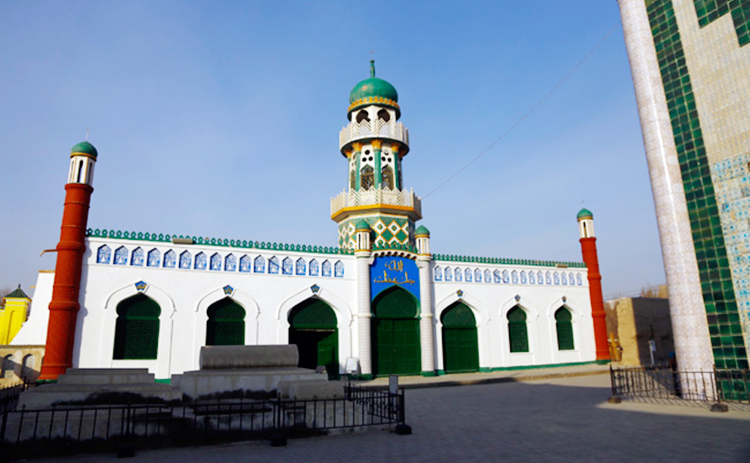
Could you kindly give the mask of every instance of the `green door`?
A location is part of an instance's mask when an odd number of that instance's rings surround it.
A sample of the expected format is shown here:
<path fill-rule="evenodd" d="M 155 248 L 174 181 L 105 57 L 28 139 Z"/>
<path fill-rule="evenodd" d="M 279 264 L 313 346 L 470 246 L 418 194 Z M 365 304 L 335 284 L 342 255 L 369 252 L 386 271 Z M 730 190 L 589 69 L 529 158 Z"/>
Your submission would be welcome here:
<path fill-rule="evenodd" d="M 289 334 L 289 344 L 297 345 L 299 353 L 299 367 L 314 369 L 320 366 L 325 366 L 330 379 L 337 378 L 339 373 L 338 350 L 338 337 L 337 320 L 334 312 L 328 304 L 321 300 L 312 298 L 302 302 L 296 306 L 290 311 L 289 320 L 290 325 Z"/>
<path fill-rule="evenodd" d="M 227 297 L 209 306 L 207 310 L 208 319 L 206 333 L 206 346 L 219 345 L 245 345 L 245 324 L 244 319 L 246 314 L 244 308 L 231 299 Z"/>
<path fill-rule="evenodd" d="M 406 291 L 398 287 L 394 287 L 383 292 L 376 298 L 373 304 L 373 311 L 376 316 L 372 319 L 373 367 L 373 373 L 378 376 L 384 376 L 392 374 L 405 375 L 415 375 L 421 372 L 421 354 L 419 334 L 419 320 L 417 316 L 417 301 Z"/>
<path fill-rule="evenodd" d="M 479 370 L 478 348 L 477 333 L 475 318 L 470 308 L 463 303 L 457 302 L 444 311 L 441 317 L 443 341 L 443 353 L 444 369 L 446 373 L 475 372 Z"/>

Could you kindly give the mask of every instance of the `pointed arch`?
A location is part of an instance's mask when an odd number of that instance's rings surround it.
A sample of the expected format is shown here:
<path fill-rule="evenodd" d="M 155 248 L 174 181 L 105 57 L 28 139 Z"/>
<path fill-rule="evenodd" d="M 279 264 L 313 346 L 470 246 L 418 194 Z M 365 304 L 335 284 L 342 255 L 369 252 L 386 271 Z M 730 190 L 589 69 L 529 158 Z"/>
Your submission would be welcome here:
<path fill-rule="evenodd" d="M 245 323 L 246 311 L 242 306 L 229 297 L 225 297 L 210 305 L 207 309 L 206 336 L 205 341 L 205 346 L 218 345 L 245 345 Z"/>
<path fill-rule="evenodd" d="M 112 356 L 112 360 L 156 360 L 158 356 L 158 351 L 161 308 L 156 301 L 143 294 L 139 293 L 119 302 L 116 308 L 117 316 L 115 328 L 114 345 Z"/>
<path fill-rule="evenodd" d="M 421 367 L 421 353 L 419 323 L 419 304 L 416 298 L 408 291 L 397 286 L 393 286 L 378 294 L 373 301 L 372 306 L 371 332 L 373 373 L 377 375 L 400 374 L 419 374 Z"/>

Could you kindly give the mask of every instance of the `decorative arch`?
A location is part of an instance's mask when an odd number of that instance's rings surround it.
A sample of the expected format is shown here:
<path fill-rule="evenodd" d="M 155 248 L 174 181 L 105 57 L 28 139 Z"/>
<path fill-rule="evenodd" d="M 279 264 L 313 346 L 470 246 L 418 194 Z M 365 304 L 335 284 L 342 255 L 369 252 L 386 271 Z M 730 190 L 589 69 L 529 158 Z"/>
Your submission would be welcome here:
<path fill-rule="evenodd" d="M 14 377 L 16 363 L 13 354 L 9 354 L 4 357 L 2 364 L 2 369 L 0 373 L 0 377 L 5 379 Z"/>
<path fill-rule="evenodd" d="M 379 293 L 373 301 L 372 306 L 371 332 L 373 373 L 377 375 L 402 374 L 419 374 L 421 370 L 421 356 L 419 314 L 419 302 L 410 292 L 397 286 L 393 286 Z"/>
<path fill-rule="evenodd" d="M 220 271 L 222 267 L 222 260 L 223 260 L 220 254 L 219 253 L 215 253 L 211 255 L 209 269 L 212 271 Z"/>
<path fill-rule="evenodd" d="M 120 301 L 116 308 L 117 315 L 115 327 L 114 347 L 112 353 L 112 360 L 158 360 L 160 322 L 161 308 L 156 301 L 139 292 L 139 293 Z"/>
<path fill-rule="evenodd" d="M 574 350 L 575 348 L 572 320 L 572 313 L 566 306 L 562 306 L 554 312 L 554 316 L 556 323 L 557 346 L 559 351 L 568 350 Z"/>
<path fill-rule="evenodd" d="M 439 319 L 442 326 L 441 333 L 443 364 L 443 370 L 447 373 L 475 372 L 479 370 L 479 351 L 476 319 L 473 310 L 462 301 L 457 301 L 442 311 Z"/>
<path fill-rule="evenodd" d="M 102 244 L 97 250 L 97 263 L 104 264 L 109 264 L 111 259 L 111 249 L 106 244 Z"/>
<path fill-rule="evenodd" d="M 212 303 L 207 309 L 206 334 L 205 345 L 245 345 L 245 326 L 246 310 L 229 296 Z"/>
<path fill-rule="evenodd" d="M 208 310 L 211 306 L 227 297 L 244 309 L 245 313 L 244 322 L 244 345 L 255 345 L 258 341 L 258 318 L 260 314 L 260 309 L 258 303 L 248 294 L 241 290 L 228 287 L 229 293 L 228 295 L 224 287 L 219 287 L 207 293 L 199 300 L 194 309 L 194 328 L 193 347 L 195 350 L 195 367 L 198 368 L 198 356 L 200 347 L 204 345 L 207 338 L 207 321 L 209 317 Z"/>
<path fill-rule="evenodd" d="M 511 353 L 525 353 L 530 351 L 527 321 L 528 316 L 527 315 L 523 308 L 517 305 L 512 308 L 507 312 L 506 316 L 508 324 L 509 349 Z"/>
<path fill-rule="evenodd" d="M 489 355 L 491 341 L 487 331 L 491 321 L 491 315 L 488 310 L 484 307 L 481 301 L 465 291 L 460 298 L 456 292 L 451 292 L 448 296 L 435 303 L 435 333 L 441 333 L 443 328 L 442 319 L 443 312 L 454 304 L 459 303 L 463 304 L 472 310 L 475 319 L 477 330 L 477 336 L 479 356 L 479 366 L 484 367 L 489 366 L 491 362 Z M 435 336 L 436 352 L 443 352 L 443 340 L 442 336 Z M 438 369 L 442 370 L 444 368 L 443 357 L 439 355 L 438 360 Z"/>
<path fill-rule="evenodd" d="M 144 264 L 144 252 L 142 248 L 138 247 L 132 252 L 132 256 L 130 265 L 133 266 L 143 266 Z"/>
<path fill-rule="evenodd" d="M 338 320 L 331 306 L 318 297 L 310 297 L 295 305 L 288 314 L 289 332 L 289 343 L 298 346 L 299 360 L 298 366 L 302 368 L 315 369 L 319 366 L 324 366 L 330 379 L 338 377 L 340 366 L 338 351 L 339 336 L 338 329 Z"/>

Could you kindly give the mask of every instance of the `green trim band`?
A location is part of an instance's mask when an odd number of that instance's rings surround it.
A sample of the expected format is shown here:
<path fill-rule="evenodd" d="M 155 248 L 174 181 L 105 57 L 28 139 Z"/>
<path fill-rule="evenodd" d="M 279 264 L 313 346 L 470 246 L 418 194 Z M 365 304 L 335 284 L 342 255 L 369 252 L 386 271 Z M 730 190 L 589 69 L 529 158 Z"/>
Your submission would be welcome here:
<path fill-rule="evenodd" d="M 557 267 L 564 270 L 566 268 L 586 268 L 586 264 L 582 262 L 543 261 L 537 260 L 506 258 L 479 257 L 433 254 L 432 259 L 436 261 L 471 263 L 491 264 L 514 265 L 522 265 L 548 267 Z"/>
<path fill-rule="evenodd" d="M 421 374 L 424 377 L 434 377 L 438 376 L 438 373 L 435 371 L 422 371 Z"/>

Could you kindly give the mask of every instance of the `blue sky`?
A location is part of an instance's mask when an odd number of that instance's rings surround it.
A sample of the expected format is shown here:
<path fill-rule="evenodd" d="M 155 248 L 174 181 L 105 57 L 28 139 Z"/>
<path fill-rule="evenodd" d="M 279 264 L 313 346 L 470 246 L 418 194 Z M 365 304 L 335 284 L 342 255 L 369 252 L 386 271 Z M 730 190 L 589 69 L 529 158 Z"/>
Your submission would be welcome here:
<path fill-rule="evenodd" d="M 576 214 L 583 205 L 594 213 L 605 297 L 665 282 L 655 216 L 630 72 L 615 0 L 495 2 L 349 2 L 166 2 L 0 2 L 0 138 L 4 142 L 1 213 L 0 288 L 33 287 L 38 269 L 54 269 L 54 255 L 38 255 L 57 244 L 70 147 L 87 137 L 99 149 L 89 227 L 302 244 L 335 245 L 336 225 L 330 220 L 329 199 L 346 187 L 346 162 L 338 150 L 338 133 L 347 122 L 348 93 L 356 83 L 369 75 L 368 61 L 374 56 L 378 75 L 398 89 L 403 122 L 410 130 L 411 151 L 404 160 L 404 184 L 423 197 L 423 224 L 431 230 L 431 248 L 434 253 L 572 261 L 581 261 Z M 432 191 L 499 138 L 545 96 L 601 41 L 599 48 L 519 125 L 458 177 Z"/>

